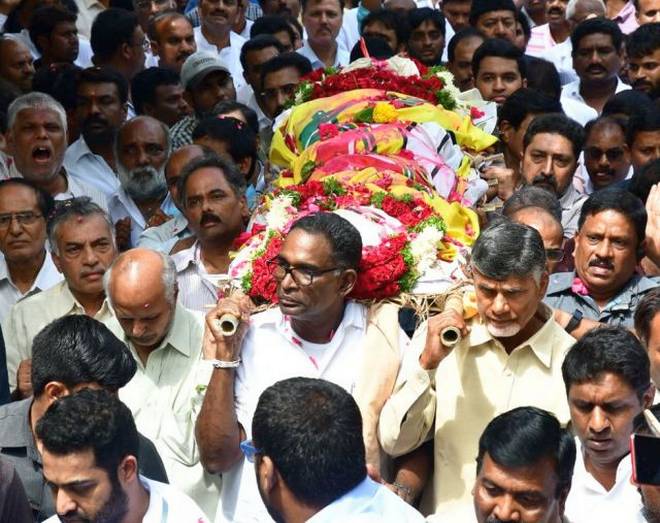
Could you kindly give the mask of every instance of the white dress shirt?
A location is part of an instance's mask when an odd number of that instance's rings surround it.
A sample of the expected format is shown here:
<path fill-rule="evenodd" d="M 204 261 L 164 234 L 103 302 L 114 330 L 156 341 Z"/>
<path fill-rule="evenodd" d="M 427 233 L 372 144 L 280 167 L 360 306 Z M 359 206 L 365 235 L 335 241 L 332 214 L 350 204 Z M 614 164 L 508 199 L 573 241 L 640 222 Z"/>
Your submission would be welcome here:
<path fill-rule="evenodd" d="M 245 25 L 243 29 L 239 34 L 239 36 L 243 37 L 246 41 L 250 39 L 250 32 L 252 27 L 254 23 L 254 21 L 247 19 L 245 21 Z"/>
<path fill-rule="evenodd" d="M 568 99 L 574 100 L 582 103 L 588 105 L 580 93 L 580 79 L 574 81 L 563 86 L 561 94 L 561 100 Z M 619 92 L 631 89 L 631 87 L 623 82 L 617 76 L 617 84 L 615 90 L 615 94 L 619 93 Z"/>
<path fill-rule="evenodd" d="M 229 40 L 229 46 L 219 50 L 216 45 L 209 42 L 203 34 L 201 26 L 194 28 L 194 35 L 197 48 L 197 51 L 205 51 L 215 53 L 223 60 L 230 71 L 235 89 L 238 91 L 245 83 L 242 66 L 240 60 L 240 55 L 241 49 L 246 40 L 237 33 L 230 31 Z"/>
<path fill-rule="evenodd" d="M 62 281 L 63 277 L 53 263 L 50 252 L 46 251 L 44 261 L 32 285 L 28 291 L 23 293 L 15 286 L 11 279 L 5 258 L 0 255 L 0 322 L 4 321 L 10 310 L 13 305 L 22 299 L 47 289 Z"/>
<path fill-rule="evenodd" d="M 615 484 L 608 492 L 586 469 L 584 461 L 584 450 L 578 438 L 576 438 L 577 453 L 571 488 L 566 503 L 566 517 L 573 523 L 614 522 L 633 522 L 642 507 L 641 498 L 635 486 L 631 484 L 632 467 L 629 455 L 625 456 L 618 465 Z"/>
<path fill-rule="evenodd" d="M 360 34 L 358 20 L 358 7 L 349 9 L 345 9 L 343 13 L 342 26 L 337 38 L 337 42 L 350 53 L 354 46 L 359 40 L 361 35 Z"/>
<path fill-rule="evenodd" d="M 138 239 L 137 246 L 154 250 L 168 254 L 179 240 L 189 237 L 192 234 L 188 227 L 188 223 L 186 218 L 183 214 L 179 214 L 172 219 L 158 226 L 148 228 L 143 231 Z"/>
<path fill-rule="evenodd" d="M 74 178 L 84 183 L 95 187 L 103 193 L 108 198 L 119 189 L 120 185 L 119 179 L 115 173 L 105 160 L 104 158 L 92 152 L 86 143 L 82 135 L 79 139 L 72 143 L 68 148 L 65 154 L 64 161 L 64 165 L 68 173 Z"/>
<path fill-rule="evenodd" d="M 309 44 L 308 40 L 305 40 L 303 47 L 297 50 L 297 52 L 309 59 L 314 70 L 326 67 L 324 63 L 320 60 L 315 52 Z M 345 49 L 341 42 L 337 41 L 337 48 L 334 62 L 331 66 L 336 67 L 342 67 L 347 65 L 350 61 L 350 50 Z"/>
<path fill-rule="evenodd" d="M 79 34 L 80 34 L 89 39 L 91 36 L 91 30 L 92 24 L 97 15 L 107 7 L 103 3 L 98 0 L 74 0 L 78 10 L 76 24 Z"/>
<path fill-rule="evenodd" d="M 219 295 L 219 289 L 214 284 L 201 259 L 200 246 L 197 241 L 189 248 L 181 251 L 173 255 L 173 260 L 176 266 L 177 272 L 177 279 L 179 286 L 179 293 L 178 298 L 180 303 L 188 309 L 204 312 L 209 312 L 209 305 L 213 305 L 217 303 Z"/>
<path fill-rule="evenodd" d="M 544 56 L 541 57 L 553 63 L 559 73 L 561 84 L 564 85 L 579 79 L 573 67 L 572 54 L 572 46 L 571 39 L 568 37 L 565 41 L 558 44 L 547 51 Z"/>

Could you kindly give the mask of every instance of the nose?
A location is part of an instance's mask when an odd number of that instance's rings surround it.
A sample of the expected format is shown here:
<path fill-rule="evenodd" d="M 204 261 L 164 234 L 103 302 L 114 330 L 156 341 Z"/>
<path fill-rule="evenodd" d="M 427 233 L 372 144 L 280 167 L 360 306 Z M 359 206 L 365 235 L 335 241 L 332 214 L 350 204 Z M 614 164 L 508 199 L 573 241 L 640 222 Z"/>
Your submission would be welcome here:
<path fill-rule="evenodd" d="M 9 231 L 12 235 L 17 236 L 21 234 L 22 230 L 22 228 L 18 221 L 18 219 L 14 216 L 12 216 L 10 221 L 9 230 Z"/>
<path fill-rule="evenodd" d="M 146 324 L 142 321 L 138 320 L 134 320 L 131 327 L 131 332 L 133 337 L 138 338 L 143 337 L 147 331 Z"/>
<path fill-rule="evenodd" d="M 553 161 L 552 156 L 549 155 L 546 160 L 546 162 L 544 166 L 543 167 L 542 173 L 543 175 L 548 176 L 552 175 L 554 171 L 553 166 Z"/>
<path fill-rule="evenodd" d="M 499 498 L 493 511 L 493 515 L 502 521 L 520 521 L 520 514 L 515 504 L 512 495 L 507 494 Z"/>
<path fill-rule="evenodd" d="M 90 245 L 86 245 L 83 249 L 82 254 L 82 263 L 87 266 L 92 267 L 96 265 L 99 261 L 95 251 Z"/>
<path fill-rule="evenodd" d="M 589 421 L 589 428 L 590 432 L 597 434 L 602 433 L 606 431 L 610 428 L 610 422 L 609 418 L 603 410 L 599 407 L 595 407 L 592 412 Z"/>
<path fill-rule="evenodd" d="M 280 90 L 278 90 L 276 97 L 278 107 L 282 107 L 288 100 L 288 98 L 286 94 Z"/>
<path fill-rule="evenodd" d="M 77 506 L 74 500 L 70 497 L 61 489 L 58 489 L 56 497 L 56 509 L 57 513 L 63 515 L 71 513 L 75 511 Z"/>
<path fill-rule="evenodd" d="M 492 313 L 498 316 L 502 316 L 508 313 L 510 309 L 507 301 L 501 293 L 498 293 L 493 301 L 491 308 Z"/>
<path fill-rule="evenodd" d="M 601 57 L 597 49 L 594 49 L 591 54 L 590 57 L 590 63 L 593 64 L 599 64 L 602 62 Z"/>
<path fill-rule="evenodd" d="M 507 34 L 507 31 L 505 26 L 503 22 L 501 20 L 497 22 L 496 29 L 496 35 L 499 36 L 503 36 Z"/>
<path fill-rule="evenodd" d="M 150 164 L 150 157 L 142 147 L 138 151 L 137 165 L 142 167 L 146 166 Z"/>
<path fill-rule="evenodd" d="M 609 241 L 605 239 L 605 240 L 599 242 L 595 249 L 595 253 L 599 258 L 604 259 L 608 259 L 612 257 L 612 246 Z"/>

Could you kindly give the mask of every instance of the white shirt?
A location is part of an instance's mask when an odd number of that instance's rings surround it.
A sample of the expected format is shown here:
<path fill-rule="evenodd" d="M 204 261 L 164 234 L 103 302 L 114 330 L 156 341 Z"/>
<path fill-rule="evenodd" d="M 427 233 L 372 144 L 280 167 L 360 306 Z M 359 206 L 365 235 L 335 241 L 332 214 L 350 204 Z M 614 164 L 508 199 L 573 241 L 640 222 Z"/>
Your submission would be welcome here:
<path fill-rule="evenodd" d="M 360 34 L 358 20 L 358 7 L 349 9 L 345 9 L 343 13 L 342 26 L 337 38 L 337 43 L 350 52 L 359 40 L 361 35 Z"/>
<path fill-rule="evenodd" d="M 631 484 L 632 468 L 629 454 L 624 457 L 617 468 L 615 485 L 609 492 L 586 470 L 584 460 L 584 450 L 578 438 L 576 438 L 577 453 L 571 488 L 566 503 L 565 513 L 567 518 L 573 523 L 614 522 L 632 522 L 642 507 L 641 498 L 635 486 Z"/>
<path fill-rule="evenodd" d="M 583 102 L 571 98 L 561 97 L 560 101 L 563 110 L 566 115 L 580 124 L 580 125 L 585 126 L 590 121 L 598 117 L 597 111 Z"/>
<path fill-rule="evenodd" d="M 91 36 L 91 30 L 92 24 L 97 15 L 105 9 L 105 6 L 98 0 L 74 0 L 78 10 L 76 24 L 79 34 L 80 34 L 89 39 Z"/>
<path fill-rule="evenodd" d="M 562 218 L 561 220 L 564 231 L 564 238 L 568 239 L 572 238 L 577 231 L 577 226 L 582 206 L 587 198 L 587 196 L 579 193 L 571 183 L 563 195 L 559 198 L 559 202 L 562 208 Z"/>
<path fill-rule="evenodd" d="M 565 41 L 558 44 L 550 49 L 541 57 L 553 63 L 559 73 L 561 84 L 564 85 L 579 79 L 573 67 L 572 54 L 572 46 L 571 39 L 567 38 Z"/>
<path fill-rule="evenodd" d="M 99 190 L 108 198 L 120 188 L 120 182 L 115 173 L 105 160 L 104 158 L 92 152 L 86 143 L 82 135 L 79 139 L 72 143 L 68 148 L 65 154 L 64 161 L 64 165 L 68 173 L 74 178 L 80 181 L 93 186 Z"/>
<path fill-rule="evenodd" d="M 186 218 L 183 214 L 179 214 L 172 219 L 158 226 L 147 228 L 141 234 L 138 240 L 137 246 L 154 250 L 168 254 L 179 240 L 189 237 L 192 233 L 188 228 L 188 223 Z"/>
<path fill-rule="evenodd" d="M 309 59 L 314 70 L 326 67 L 324 63 L 320 60 L 313 49 L 305 39 L 303 47 L 297 50 L 297 52 Z M 331 66 L 336 67 L 342 67 L 347 65 L 350 61 L 350 51 L 346 50 L 341 42 L 337 41 L 337 48 L 334 62 Z"/>
<path fill-rule="evenodd" d="M 425 522 L 424 517 L 416 510 L 383 485 L 376 483 L 368 477 L 343 496 L 325 507 L 309 519 L 307 523 L 410 523 Z"/>
<path fill-rule="evenodd" d="M 586 104 L 586 102 L 580 93 L 580 79 L 574 81 L 563 86 L 561 94 L 562 103 L 564 98 L 570 99 Z M 617 83 L 614 94 L 627 90 L 631 89 L 631 87 L 623 82 L 617 76 Z"/>
<path fill-rule="evenodd" d="M 200 257 L 200 246 L 197 241 L 189 248 L 181 251 L 177 253 L 172 257 L 177 269 L 177 279 L 179 286 L 179 293 L 178 298 L 180 303 L 187 308 L 205 313 L 209 311 L 209 305 L 213 305 L 217 303 L 219 290 L 208 276 L 209 275 Z"/>
<path fill-rule="evenodd" d="M 252 20 L 246 19 L 245 22 L 245 26 L 243 30 L 239 33 L 238 32 L 239 36 L 243 37 L 246 41 L 250 39 L 250 32 L 252 27 L 254 23 Z"/>
<path fill-rule="evenodd" d="M 79 47 L 78 55 L 74 63 L 77 67 L 85 68 L 93 66 L 92 60 L 93 52 L 89 41 L 86 37 L 78 35 Z M 5 36 L 12 39 L 19 41 L 28 47 L 32 56 L 33 60 L 38 60 L 42 55 L 30 37 L 28 29 L 24 29 L 19 33 L 6 33 Z"/>
<path fill-rule="evenodd" d="M 209 42 L 203 34 L 201 26 L 194 28 L 194 35 L 197 48 L 197 51 L 205 51 L 215 53 L 222 59 L 228 68 L 232 77 L 235 89 L 238 91 L 245 83 L 242 66 L 240 60 L 240 52 L 242 47 L 246 40 L 237 33 L 230 31 L 229 40 L 229 46 L 219 50 L 216 45 Z"/>
<path fill-rule="evenodd" d="M 170 485 L 152 480 L 140 475 L 140 481 L 149 494 L 149 504 L 147 510 L 142 520 L 142 523 L 208 523 L 208 520 L 201 510 L 192 499 L 187 496 Z M 56 514 L 45 520 L 45 523 L 58 523 L 62 522 Z"/>
<path fill-rule="evenodd" d="M 0 322 L 4 320 L 13 305 L 22 299 L 47 289 L 60 282 L 63 278 L 62 274 L 58 271 L 53 262 L 50 253 L 46 250 L 45 259 L 32 285 L 28 291 L 23 293 L 16 287 L 12 281 L 4 256 L 0 257 Z"/>
<path fill-rule="evenodd" d="M 273 122 L 263 111 L 256 100 L 256 96 L 251 85 L 245 83 L 237 93 L 237 101 L 246 105 L 255 111 L 257 115 L 259 128 L 260 129 L 270 128 Z"/>

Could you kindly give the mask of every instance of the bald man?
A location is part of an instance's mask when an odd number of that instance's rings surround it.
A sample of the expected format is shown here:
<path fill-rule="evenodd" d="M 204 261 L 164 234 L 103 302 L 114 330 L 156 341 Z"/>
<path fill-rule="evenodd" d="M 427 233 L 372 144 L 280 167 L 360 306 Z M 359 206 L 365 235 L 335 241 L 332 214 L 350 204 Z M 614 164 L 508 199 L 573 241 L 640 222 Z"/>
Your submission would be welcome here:
<path fill-rule="evenodd" d="M 538 231 L 542 239 L 546 253 L 547 260 L 546 262 L 549 273 L 553 273 L 557 265 L 563 259 L 563 228 L 561 224 L 548 210 L 538 207 L 524 207 L 515 212 L 510 215 L 510 219 L 515 222 L 526 225 Z"/>
<path fill-rule="evenodd" d="M 3 35 L 0 39 L 0 79 L 5 81 L 9 90 L 15 90 L 15 95 L 31 91 L 32 87 L 32 81 L 35 71 L 33 64 L 33 59 L 29 49 L 22 42 Z"/>
<path fill-rule="evenodd" d="M 132 411 L 139 431 L 154 442 L 162 458 L 171 483 L 193 498 L 213 521 L 220 491 L 220 477 L 206 474 L 200 463 L 194 433 L 194 426 L 213 367 L 202 359 L 203 316 L 186 309 L 177 302 L 178 289 L 174 264 L 168 256 L 148 249 L 136 248 L 120 255 L 106 273 L 103 281 L 105 289 L 123 333 L 122 340 L 129 348 L 137 363 L 137 371 L 134 377 L 120 392 L 120 398 Z"/>

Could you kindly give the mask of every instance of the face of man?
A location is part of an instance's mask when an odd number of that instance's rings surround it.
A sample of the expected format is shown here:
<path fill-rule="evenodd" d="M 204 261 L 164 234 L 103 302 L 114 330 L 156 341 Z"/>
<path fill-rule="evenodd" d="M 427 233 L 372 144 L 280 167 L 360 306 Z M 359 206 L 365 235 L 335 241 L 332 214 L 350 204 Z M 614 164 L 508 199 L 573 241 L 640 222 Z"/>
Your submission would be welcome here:
<path fill-rule="evenodd" d="M 657 22 L 660 22 L 660 0 L 638 0 L 638 9 L 636 15 L 637 20 L 640 25 Z"/>
<path fill-rule="evenodd" d="M 511 276 L 501 281 L 486 277 L 473 267 L 472 271 L 474 279 L 478 311 L 491 335 L 497 338 L 506 338 L 515 336 L 523 330 L 536 312 L 547 287 L 548 276 L 545 272 L 538 283 L 532 275 L 525 277 Z"/>
<path fill-rule="evenodd" d="M 577 160 L 571 142 L 561 134 L 539 133 L 534 136 L 523 154 L 522 175 L 525 182 L 530 185 L 537 185 L 552 191 L 559 197 L 563 195 L 571 183 L 577 166 Z"/>
<path fill-rule="evenodd" d="M 455 32 L 459 31 L 459 30 L 469 26 L 469 17 L 471 6 L 471 0 L 464 0 L 462 1 L 454 1 L 447 3 L 443 3 L 442 7 L 442 11 L 446 19 L 451 25 Z"/>
<path fill-rule="evenodd" d="M 121 102 L 117 86 L 113 83 L 81 83 L 77 89 L 77 100 L 76 113 L 77 119 L 80 124 L 82 135 L 89 146 L 104 145 L 112 141 L 117 130 L 126 118 L 126 105 Z"/>
<path fill-rule="evenodd" d="M 531 207 L 527 207 L 522 209 L 511 215 L 511 220 L 531 227 L 538 231 L 541 236 L 546 253 L 547 260 L 546 267 L 549 273 L 553 273 L 561 258 L 559 254 L 562 250 L 563 240 L 563 231 L 561 225 L 546 211 L 542 209 Z"/>
<path fill-rule="evenodd" d="M 587 84 L 597 84 L 610 81 L 617 76 L 622 65 L 621 53 L 616 51 L 610 35 L 601 33 L 595 33 L 586 36 L 581 39 L 575 52 L 573 59 L 573 66 L 581 81 Z"/>
<path fill-rule="evenodd" d="M 151 119 L 136 119 L 124 125 L 118 134 L 117 155 L 117 171 L 122 186 L 134 200 L 140 201 L 161 196 L 166 192 L 166 183 L 164 173 L 164 167 L 167 160 L 167 137 L 163 128 L 159 123 Z"/>
<path fill-rule="evenodd" d="M 76 26 L 74 22 L 61 22 L 56 24 L 49 37 L 44 37 L 39 39 L 39 43 L 44 50 L 44 54 L 48 55 L 50 62 L 54 63 L 59 62 L 73 63 L 78 56 L 79 50 L 79 44 L 77 30 Z"/>
<path fill-rule="evenodd" d="M 188 104 L 184 96 L 184 88 L 179 84 L 172 84 L 168 85 L 160 85 L 155 88 L 155 99 L 153 104 L 149 104 L 145 103 L 144 110 L 145 114 L 157 119 L 170 127 L 186 116 L 192 113 L 192 109 Z"/>
<path fill-rule="evenodd" d="M 0 223 L 0 250 L 7 261 L 15 263 L 28 261 L 32 262 L 44 254 L 44 247 L 46 239 L 46 219 L 39 210 L 36 193 L 33 189 L 16 184 L 10 184 L 0 189 L 0 218 L 4 219 L 11 216 L 11 220 L 6 226 Z"/>
<path fill-rule="evenodd" d="M 652 53 L 638 58 L 629 57 L 628 61 L 629 67 L 628 75 L 634 89 L 641 91 L 646 93 L 654 99 L 660 97 L 660 47 Z"/>
<path fill-rule="evenodd" d="M 52 487 L 55 507 L 60 520 L 64 523 L 72 523 L 82 521 L 104 522 L 121 521 L 129 511 L 128 498 L 117 477 L 110 478 L 107 471 L 97 466 L 93 451 L 89 450 L 64 455 L 54 454 L 42 448 L 43 470 L 44 478 Z"/>
<path fill-rule="evenodd" d="M 300 80 L 301 76 L 297 69 L 293 67 L 287 67 L 277 71 L 267 74 L 264 81 L 261 97 L 265 114 L 270 118 L 274 118 L 283 111 L 287 102 L 291 99 Z"/>
<path fill-rule="evenodd" d="M 483 458 L 482 465 L 473 490 L 475 511 L 479 523 L 519 521 L 526 523 L 560 523 L 563 512 L 563 506 L 566 495 L 557 498 L 558 479 L 555 460 L 544 458 L 532 465 L 513 469 L 497 464 L 487 452 Z"/>
<path fill-rule="evenodd" d="M 547 1 L 545 0 L 524 0 L 523 2 L 526 12 L 531 15 L 534 14 L 546 13 L 546 9 Z"/>
<path fill-rule="evenodd" d="M 625 179 L 630 167 L 630 156 L 623 131 L 620 126 L 612 124 L 599 125 L 591 130 L 585 144 L 584 152 L 585 164 L 589 177 L 595 189 L 599 190 L 621 180 Z"/>
<path fill-rule="evenodd" d="M 28 108 L 19 112 L 13 126 L 8 134 L 8 146 L 19 172 L 27 179 L 42 182 L 54 179 L 60 171 L 67 145 L 66 133 L 61 120 L 56 112 L 50 109 L 42 108 Z"/>
<path fill-rule="evenodd" d="M 235 24 L 242 6 L 242 0 L 201 0 L 200 5 L 201 24 L 204 29 L 213 33 L 222 34 L 227 34 Z"/>
<path fill-rule="evenodd" d="M 366 25 L 363 26 L 362 36 L 365 38 L 370 38 L 379 37 L 386 41 L 392 50 L 396 52 L 399 50 L 399 41 L 395 30 L 388 27 L 380 21 L 376 20 Z"/>
<path fill-rule="evenodd" d="M 408 50 L 411 56 L 418 59 L 424 64 L 428 66 L 439 65 L 444 47 L 444 36 L 435 23 L 430 20 L 426 20 L 417 27 L 412 29 L 408 42 Z"/>
<path fill-rule="evenodd" d="M 159 57 L 159 65 L 163 67 L 167 67 L 179 73 L 186 58 L 196 51 L 196 46 L 192 24 L 185 19 L 177 17 L 178 18 L 169 18 L 159 23 L 157 27 L 157 32 L 158 36 L 157 40 L 151 42 L 151 45 L 153 54 Z"/>
<path fill-rule="evenodd" d="M 546 3 L 546 18 L 548 23 L 552 26 L 562 26 L 567 24 L 566 17 L 566 8 L 569 0 L 548 0 Z"/>
<path fill-rule="evenodd" d="M 246 201 L 244 197 L 236 194 L 220 169 L 211 167 L 198 169 L 188 179 L 186 185 L 185 214 L 191 229 L 200 242 L 204 243 L 216 239 L 220 239 L 224 241 L 233 240 L 243 229 L 244 219 L 248 214 Z"/>
<path fill-rule="evenodd" d="M 291 35 L 288 31 L 282 30 L 272 34 L 279 42 L 283 48 L 283 52 L 292 52 L 296 49 L 295 42 L 291 39 Z"/>
<path fill-rule="evenodd" d="M 516 60 L 506 58 L 490 56 L 486 56 L 481 60 L 475 80 L 475 85 L 480 92 L 484 100 L 491 101 L 501 104 L 514 92 L 522 87 L 526 87 L 526 81 L 522 77 Z"/>
<path fill-rule="evenodd" d="M 158 14 L 167 10 L 176 10 L 176 2 L 173 0 L 134 0 L 133 3 L 134 10 L 137 16 L 139 24 L 144 32 L 147 32 L 150 21 Z"/>
<path fill-rule="evenodd" d="M 181 203 L 179 199 L 178 186 L 178 181 L 183 168 L 192 160 L 203 155 L 203 151 L 200 147 L 193 145 L 182 147 L 172 153 L 166 165 L 165 172 L 166 183 L 171 196 L 176 206 L 181 210 Z"/>
<path fill-rule="evenodd" d="M 472 58 L 477 48 L 485 41 L 479 37 L 470 37 L 462 40 L 455 46 L 454 60 L 447 64 L 448 69 L 454 76 L 455 85 L 462 91 L 466 91 L 470 89 L 474 88 L 474 83 L 472 69 Z"/>
<path fill-rule="evenodd" d="M 244 69 L 244 77 L 247 82 L 253 89 L 255 93 L 260 91 L 260 78 L 262 65 L 275 56 L 279 55 L 278 49 L 274 47 L 268 47 L 259 50 L 249 51 L 246 55 L 246 66 Z"/>
<path fill-rule="evenodd" d="M 331 47 L 336 45 L 336 39 L 342 25 L 342 11 L 338 0 L 310 0 L 302 16 L 302 22 L 307 32 L 308 40 L 311 44 L 317 47 Z"/>
<path fill-rule="evenodd" d="M 636 133 L 630 149 L 631 157 L 631 163 L 636 171 L 646 164 L 660 157 L 660 130 L 656 131 L 644 131 Z"/>
<path fill-rule="evenodd" d="M 537 115 L 530 113 L 523 120 L 517 129 L 512 126 L 509 122 L 503 120 L 500 124 L 500 129 L 502 140 L 507 148 L 510 152 L 512 157 L 518 159 L 522 159 L 523 155 L 523 141 L 525 133 L 530 124 Z"/>
<path fill-rule="evenodd" d="M 503 10 L 486 12 L 478 18 L 476 22 L 475 27 L 480 31 L 488 38 L 502 38 L 508 40 L 512 43 L 515 43 L 515 36 L 517 22 L 513 11 Z"/>
<path fill-rule="evenodd" d="M 616 465 L 629 451 L 629 442 L 633 427 L 633 420 L 652 400 L 652 391 L 647 392 L 641 402 L 636 393 L 618 374 L 606 372 L 587 382 L 571 384 L 568 393 L 568 401 L 574 433 L 578 436 L 585 452 L 585 465 L 602 467 Z"/>
<path fill-rule="evenodd" d="M 290 16 L 297 19 L 299 16 L 301 8 L 301 4 L 299 0 L 265 0 L 259 4 L 262 8 L 264 15 L 271 15 Z"/>
<path fill-rule="evenodd" d="M 653 382 L 658 389 L 660 389 L 660 313 L 657 313 L 652 320 L 650 324 L 650 330 L 647 342 L 647 348 L 651 365 L 651 374 Z"/>
<path fill-rule="evenodd" d="M 638 261 L 637 252 L 639 242 L 633 223 L 625 216 L 616 210 L 605 210 L 587 217 L 575 238 L 575 268 L 577 273 L 591 293 L 599 296 L 614 296 L 628 281 L 634 273 Z"/>
<path fill-rule="evenodd" d="M 231 76 L 226 71 L 213 71 L 207 75 L 193 87 L 189 89 L 190 95 L 190 102 L 197 113 L 201 115 L 209 114 L 215 105 L 222 101 L 229 100 L 235 100 L 236 93 Z"/>
<path fill-rule="evenodd" d="M 29 50 L 26 46 L 21 43 L 14 40 L 3 41 L 0 45 L 0 76 L 7 81 L 15 86 L 24 93 L 31 91 L 32 85 L 32 79 L 35 72 L 33 64 L 33 59 Z"/>
<path fill-rule="evenodd" d="M 56 236 L 57 254 L 53 253 L 52 257 L 57 268 L 63 275 L 71 291 L 76 295 L 96 296 L 103 293 L 102 279 L 105 272 L 117 255 L 113 240 L 111 228 L 102 215 L 92 213 L 92 215 L 74 217 L 62 223 L 58 227 Z"/>

